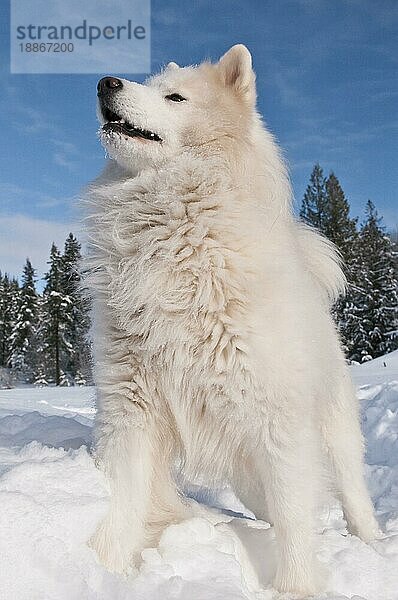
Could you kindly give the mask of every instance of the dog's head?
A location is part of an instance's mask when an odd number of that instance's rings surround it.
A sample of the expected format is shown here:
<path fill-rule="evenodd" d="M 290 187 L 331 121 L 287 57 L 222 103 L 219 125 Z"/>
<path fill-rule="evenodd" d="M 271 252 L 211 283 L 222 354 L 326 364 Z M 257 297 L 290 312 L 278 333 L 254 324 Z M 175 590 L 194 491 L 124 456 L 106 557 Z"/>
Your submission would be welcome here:
<path fill-rule="evenodd" d="M 98 114 L 101 125 L 100 138 L 109 155 L 125 168 L 133 172 L 158 165 L 184 151 L 198 152 L 202 155 L 222 150 L 225 144 L 243 144 L 250 136 L 255 114 L 255 77 L 252 69 L 250 53 L 244 45 L 235 45 L 216 64 L 204 63 L 196 67 L 181 68 L 172 62 L 159 74 L 150 78 L 143 84 L 113 77 L 105 77 L 98 83 Z"/>

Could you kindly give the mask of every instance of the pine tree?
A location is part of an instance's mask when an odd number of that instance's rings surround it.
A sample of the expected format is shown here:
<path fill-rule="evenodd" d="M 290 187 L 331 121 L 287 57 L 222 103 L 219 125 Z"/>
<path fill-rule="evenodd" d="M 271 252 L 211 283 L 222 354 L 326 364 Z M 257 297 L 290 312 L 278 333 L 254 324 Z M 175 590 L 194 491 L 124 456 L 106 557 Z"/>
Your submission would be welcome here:
<path fill-rule="evenodd" d="M 63 387 L 70 387 L 71 383 L 70 379 L 66 373 L 61 369 L 60 374 L 60 376 L 59 385 Z"/>
<path fill-rule="evenodd" d="M 81 289 L 81 280 L 78 269 L 78 265 L 81 258 L 81 245 L 71 232 L 65 242 L 64 254 L 62 258 L 63 268 L 61 283 L 63 292 L 69 298 L 68 311 L 68 317 L 65 322 L 65 337 L 68 343 L 66 359 L 62 369 L 74 380 L 77 376 L 79 371 L 84 370 L 89 378 L 89 364 L 90 349 L 88 345 L 87 335 L 90 324 L 89 312 L 90 306 L 88 301 L 84 296 Z"/>
<path fill-rule="evenodd" d="M 323 227 L 323 232 L 326 237 L 335 243 L 341 253 L 344 260 L 348 262 L 352 252 L 352 248 L 357 238 L 357 220 L 350 217 L 350 209 L 348 201 L 341 186 L 339 181 L 332 171 L 326 181 L 326 198 L 325 215 Z"/>
<path fill-rule="evenodd" d="M 69 319 L 70 299 L 62 290 L 63 276 L 63 267 L 62 256 L 53 242 L 50 254 L 49 269 L 45 276 L 46 284 L 43 297 L 44 320 L 41 333 L 45 341 L 43 351 L 46 356 L 47 368 L 47 372 L 56 385 L 60 385 L 61 375 L 61 366 L 64 359 L 64 355 L 70 352 L 69 343 L 65 336 L 66 326 Z"/>
<path fill-rule="evenodd" d="M 373 203 L 369 200 L 366 206 L 366 219 L 360 231 L 361 265 L 360 291 L 361 297 L 361 330 L 357 342 L 357 358 L 362 361 L 369 360 L 390 352 L 398 347 L 398 284 L 394 268 L 394 255 L 393 248 L 390 238 L 386 235 Z"/>
<path fill-rule="evenodd" d="M 38 323 L 37 319 L 38 315 L 37 311 L 38 299 L 35 287 L 35 272 L 29 259 L 27 259 L 24 268 L 22 278 L 22 288 L 19 290 L 17 312 L 12 334 L 10 336 L 10 352 L 9 365 L 15 370 L 26 377 L 28 382 L 32 380 L 33 374 L 31 367 L 32 345 L 36 332 Z"/>
<path fill-rule="evenodd" d="M 35 291 L 34 270 L 28 258 L 24 270 L 21 289 L 18 281 L 0 273 L 0 367 L 3 367 L 4 374 L 11 373 L 9 367 L 27 376 L 28 380 L 44 386 L 53 381 L 58 385 L 85 385 L 87 381 L 91 384 L 91 350 L 87 335 L 90 325 L 90 304 L 81 289 L 78 267 L 81 246 L 71 232 L 65 243 L 65 248 L 62 257 L 54 243 L 51 249 L 48 272 L 45 276 L 46 285 L 42 296 Z"/>
<path fill-rule="evenodd" d="M 389 233 L 389 237 L 391 241 L 394 259 L 394 264 L 396 277 L 398 278 L 398 227 L 396 227 L 393 231 Z"/>
<path fill-rule="evenodd" d="M 46 341 L 47 321 L 45 299 L 43 295 L 38 295 L 37 302 L 37 326 L 32 340 L 31 341 L 31 350 L 28 357 L 30 369 L 32 373 L 34 382 L 39 380 L 41 385 L 48 372 L 48 346 Z"/>
<path fill-rule="evenodd" d="M 0 278 L 0 366 L 7 367 L 9 366 L 11 351 L 11 337 L 14 327 L 17 313 L 19 290 L 19 285 L 16 278 L 11 278 L 6 274 Z"/>
<path fill-rule="evenodd" d="M 5 366 L 5 352 L 6 334 L 5 336 L 6 325 L 5 312 L 6 276 L 4 276 L 0 270 L 0 367 Z"/>
<path fill-rule="evenodd" d="M 34 380 L 34 385 L 38 387 L 47 387 L 48 383 L 46 379 L 44 367 L 39 367 L 35 375 Z"/>
<path fill-rule="evenodd" d="M 349 203 L 337 178 L 333 172 L 325 179 L 322 168 L 317 163 L 313 170 L 303 201 L 300 213 L 301 218 L 308 224 L 316 228 L 336 245 L 342 257 L 348 284 L 346 295 L 338 299 L 332 312 L 340 333 L 344 350 L 348 359 L 352 359 L 353 349 L 353 341 L 357 334 L 358 320 L 357 315 L 358 305 L 356 286 L 357 274 L 359 269 L 357 220 L 350 217 Z"/>
<path fill-rule="evenodd" d="M 81 371 L 77 371 L 75 378 L 75 385 L 80 386 L 84 386 L 87 384 L 87 380 L 86 379 L 83 375 Z"/>
<path fill-rule="evenodd" d="M 355 353 L 355 340 L 357 339 L 360 322 L 358 288 L 357 286 L 361 268 L 359 254 L 359 241 L 357 227 L 357 219 L 350 218 L 350 209 L 348 201 L 337 177 L 332 171 L 326 181 L 326 199 L 325 216 L 323 224 L 323 232 L 337 247 L 341 255 L 347 280 L 347 293 L 338 300 L 333 308 L 333 315 L 341 336 L 343 348 L 348 359 L 352 360 Z"/>
<path fill-rule="evenodd" d="M 327 200 L 326 193 L 326 181 L 321 166 L 317 163 L 314 167 L 310 178 L 310 182 L 306 190 L 302 203 L 300 212 L 300 216 L 304 222 L 318 229 L 319 231 L 324 232 L 325 222 L 325 213 Z"/>

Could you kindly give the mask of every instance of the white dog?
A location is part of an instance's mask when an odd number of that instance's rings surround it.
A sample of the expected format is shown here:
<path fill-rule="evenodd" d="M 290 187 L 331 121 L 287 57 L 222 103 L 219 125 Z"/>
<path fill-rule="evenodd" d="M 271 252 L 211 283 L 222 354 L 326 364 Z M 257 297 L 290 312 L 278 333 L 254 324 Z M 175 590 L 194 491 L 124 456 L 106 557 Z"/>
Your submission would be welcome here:
<path fill-rule="evenodd" d="M 88 282 L 94 292 L 94 331 L 98 412 L 96 423 L 96 454 L 111 484 L 110 510 L 91 541 L 104 565 L 121 572 L 138 560 L 143 547 L 155 544 L 163 527 L 189 515 L 188 506 L 176 487 L 172 473 L 177 463 L 191 477 L 199 473 L 215 484 L 230 480 L 242 500 L 256 515 L 274 524 L 279 556 L 274 585 L 279 590 L 305 595 L 317 590 L 317 571 L 313 548 L 313 520 L 323 478 L 323 464 L 328 459 L 350 532 L 367 541 L 373 539 L 378 530 L 363 476 L 363 443 L 360 431 L 357 402 L 329 309 L 345 285 L 334 246 L 292 217 L 290 182 L 273 137 L 266 131 L 255 108 L 255 79 L 248 50 L 240 44 L 230 49 L 218 63 L 182 68 L 171 62 L 163 72 L 142 84 L 109 77 L 98 82 L 100 138 L 111 159 L 101 177 L 91 186 L 86 197 L 91 254 L 87 260 Z"/>

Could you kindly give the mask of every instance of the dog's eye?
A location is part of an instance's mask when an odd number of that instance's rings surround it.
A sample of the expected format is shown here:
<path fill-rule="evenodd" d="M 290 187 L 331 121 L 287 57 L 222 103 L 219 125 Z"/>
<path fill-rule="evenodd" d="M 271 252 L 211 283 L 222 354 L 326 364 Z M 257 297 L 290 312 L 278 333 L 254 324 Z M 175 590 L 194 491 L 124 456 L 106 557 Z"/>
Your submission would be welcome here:
<path fill-rule="evenodd" d="M 166 99 L 174 102 L 179 102 L 186 101 L 186 98 L 182 97 L 180 94 L 176 93 L 172 93 L 172 94 L 165 96 Z"/>

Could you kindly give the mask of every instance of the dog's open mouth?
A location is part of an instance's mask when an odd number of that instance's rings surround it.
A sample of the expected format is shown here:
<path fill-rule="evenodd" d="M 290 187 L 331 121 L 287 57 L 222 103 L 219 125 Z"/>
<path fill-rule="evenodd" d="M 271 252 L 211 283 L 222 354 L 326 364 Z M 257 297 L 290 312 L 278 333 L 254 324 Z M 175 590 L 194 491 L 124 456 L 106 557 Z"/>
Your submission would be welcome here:
<path fill-rule="evenodd" d="M 136 137 L 153 141 L 161 142 L 162 140 L 159 135 L 151 131 L 142 129 L 131 124 L 105 106 L 101 106 L 101 112 L 106 122 L 102 127 L 103 132 L 114 132 L 123 134 L 133 138 Z"/>

